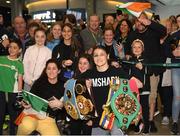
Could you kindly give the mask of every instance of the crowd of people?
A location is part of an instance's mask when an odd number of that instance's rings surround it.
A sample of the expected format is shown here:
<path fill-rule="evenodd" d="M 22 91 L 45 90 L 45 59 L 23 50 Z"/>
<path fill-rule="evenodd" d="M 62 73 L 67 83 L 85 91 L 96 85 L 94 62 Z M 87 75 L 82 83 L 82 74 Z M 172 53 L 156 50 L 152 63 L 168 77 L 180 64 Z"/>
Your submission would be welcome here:
<path fill-rule="evenodd" d="M 23 17 L 19 16 L 15 17 L 11 29 L 4 26 L 3 14 L 0 14 L 0 112 L 0 134 L 3 135 L 3 125 L 6 114 L 10 115 L 9 128 L 9 135 L 25 135 L 32 134 L 36 131 L 43 135 L 58 135 L 62 134 L 79 135 L 124 135 L 125 133 L 114 124 L 111 131 L 103 129 L 99 124 L 104 105 L 107 101 L 110 84 L 109 79 L 113 77 L 124 78 L 135 81 L 139 89 L 140 97 L 140 102 L 142 109 L 142 116 L 140 122 L 133 128 L 136 134 L 144 133 L 145 134 L 158 132 L 154 119 L 154 115 L 157 108 L 157 97 L 159 93 L 162 106 L 162 125 L 168 125 L 172 116 L 171 132 L 174 134 L 179 134 L 178 122 L 180 110 L 180 67 L 170 68 L 162 67 L 161 64 L 166 63 L 180 63 L 180 15 L 175 16 L 171 16 L 163 22 L 151 19 L 144 11 L 139 17 L 130 17 L 126 13 L 116 14 L 116 19 L 111 15 L 106 16 L 102 26 L 100 26 L 100 19 L 98 15 L 94 14 L 88 17 L 87 25 L 82 23 L 78 26 L 74 14 L 68 14 L 64 16 L 62 21 L 58 21 L 52 24 L 50 28 L 38 19 L 25 21 Z M 87 85 L 91 87 L 94 101 L 98 117 L 87 120 L 75 120 L 68 116 L 63 106 L 63 101 L 64 89 L 66 82 L 71 78 L 87 80 Z M 29 91 L 34 94 L 49 101 L 47 116 L 41 119 L 26 115 L 17 127 L 14 122 L 22 109 L 28 109 L 32 106 L 22 101 L 19 101 L 20 109 L 15 105 L 23 90 Z M 61 131 L 57 124 L 58 119 L 63 120 L 68 124 L 67 130 Z M 159 66 L 143 65 L 145 64 L 159 64 Z M 131 65 L 125 61 L 136 62 Z"/>

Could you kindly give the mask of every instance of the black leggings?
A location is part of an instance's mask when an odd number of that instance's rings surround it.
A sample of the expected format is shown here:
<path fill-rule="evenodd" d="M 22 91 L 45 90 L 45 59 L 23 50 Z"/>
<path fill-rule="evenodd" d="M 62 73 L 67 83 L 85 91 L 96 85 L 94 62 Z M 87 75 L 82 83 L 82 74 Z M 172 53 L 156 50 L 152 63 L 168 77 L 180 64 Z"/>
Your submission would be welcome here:
<path fill-rule="evenodd" d="M 70 127 L 71 135 L 91 135 L 92 127 L 93 126 L 88 126 L 86 125 L 86 121 L 80 120 L 74 120 L 72 119 L 70 123 Z"/>
<path fill-rule="evenodd" d="M 140 95 L 140 102 L 142 109 L 142 114 L 144 125 L 148 126 L 149 124 L 149 95 Z"/>
<path fill-rule="evenodd" d="M 6 105 L 7 107 L 10 118 L 9 134 L 11 135 L 15 135 L 16 134 L 15 130 L 16 126 L 14 123 L 15 120 L 17 116 L 17 112 L 14 107 L 15 106 L 13 106 L 16 100 L 16 94 L 14 93 L 8 93 L 8 102 L 6 102 L 6 97 L 4 92 L 0 91 L 0 135 L 4 134 L 3 133 L 3 126 L 4 120 L 6 113 Z"/>

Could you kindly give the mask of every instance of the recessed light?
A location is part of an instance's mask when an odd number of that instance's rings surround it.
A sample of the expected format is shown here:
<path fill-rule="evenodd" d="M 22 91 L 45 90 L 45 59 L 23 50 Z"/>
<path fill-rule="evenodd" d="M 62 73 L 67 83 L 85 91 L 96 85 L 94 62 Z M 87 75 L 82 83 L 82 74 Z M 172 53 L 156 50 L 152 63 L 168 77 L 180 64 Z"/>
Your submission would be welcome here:
<path fill-rule="evenodd" d="M 8 0 L 5 2 L 8 3 L 8 4 L 12 2 Z"/>

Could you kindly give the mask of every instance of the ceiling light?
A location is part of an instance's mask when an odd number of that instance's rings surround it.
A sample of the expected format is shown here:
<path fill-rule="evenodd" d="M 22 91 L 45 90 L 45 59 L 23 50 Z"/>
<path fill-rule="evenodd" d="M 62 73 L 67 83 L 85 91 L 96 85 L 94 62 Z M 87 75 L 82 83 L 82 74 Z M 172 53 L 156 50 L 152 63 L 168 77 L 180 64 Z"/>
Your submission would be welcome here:
<path fill-rule="evenodd" d="M 5 2 L 8 3 L 8 4 L 12 2 L 8 0 Z"/>

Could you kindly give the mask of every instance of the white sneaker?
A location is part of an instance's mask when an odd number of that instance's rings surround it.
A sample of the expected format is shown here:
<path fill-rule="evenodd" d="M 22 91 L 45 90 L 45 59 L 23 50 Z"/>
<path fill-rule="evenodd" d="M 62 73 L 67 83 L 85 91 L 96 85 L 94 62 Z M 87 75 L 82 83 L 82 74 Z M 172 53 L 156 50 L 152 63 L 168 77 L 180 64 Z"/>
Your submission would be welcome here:
<path fill-rule="evenodd" d="M 142 131 L 144 127 L 144 124 L 142 122 L 139 126 L 139 133 L 138 133 L 139 135 Z"/>
<path fill-rule="evenodd" d="M 160 111 L 158 109 L 156 112 L 155 110 L 154 117 L 158 115 L 159 113 L 160 115 Z"/>
<path fill-rule="evenodd" d="M 161 122 L 162 125 L 168 125 L 169 123 L 169 119 L 166 115 L 165 118 L 164 116 Z"/>
<path fill-rule="evenodd" d="M 135 134 L 140 134 L 142 131 L 144 127 L 144 124 L 142 122 L 139 126 L 139 131 L 134 133 Z"/>

